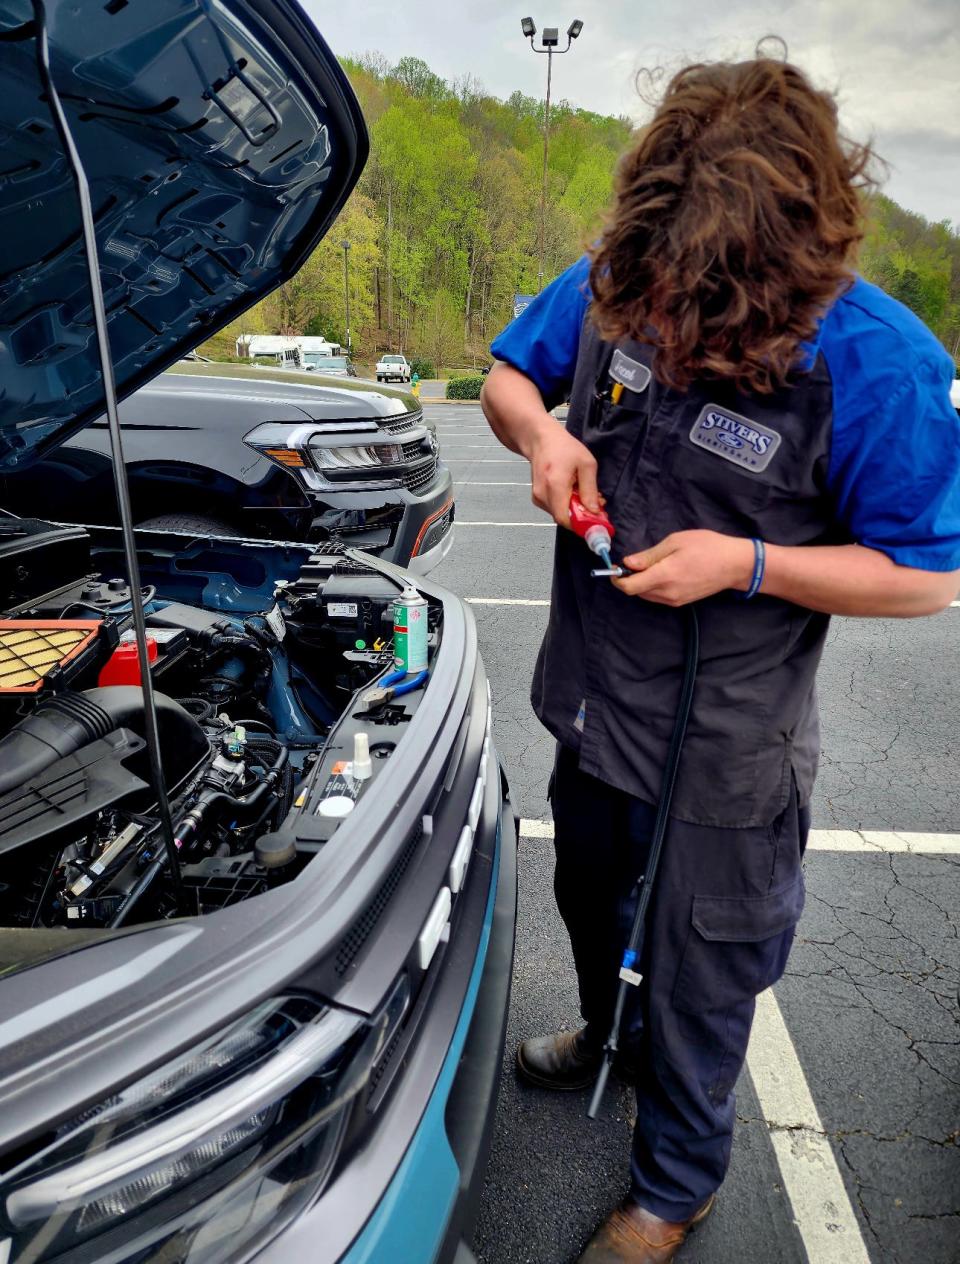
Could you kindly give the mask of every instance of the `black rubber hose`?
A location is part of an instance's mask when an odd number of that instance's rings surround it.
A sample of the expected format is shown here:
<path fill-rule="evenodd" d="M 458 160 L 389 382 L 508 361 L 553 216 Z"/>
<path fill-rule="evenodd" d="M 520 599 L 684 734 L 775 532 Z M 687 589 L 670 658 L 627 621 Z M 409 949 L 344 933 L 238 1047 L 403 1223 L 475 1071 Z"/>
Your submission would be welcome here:
<path fill-rule="evenodd" d="M 662 778 L 660 793 L 645 873 L 638 877 L 638 900 L 626 949 L 629 954 L 630 967 L 625 956 L 624 966 L 632 969 L 633 963 L 639 964 L 643 943 L 646 916 L 669 821 L 669 814 L 692 704 L 695 683 L 699 665 L 699 625 L 695 605 L 685 607 L 685 647 L 684 670 L 675 721 Z M 594 1120 L 597 1116 L 610 1070 L 618 1048 L 620 1028 L 626 1003 L 627 991 L 632 984 L 621 975 L 610 1032 L 604 1048 L 604 1057 L 587 1116 Z"/>
<path fill-rule="evenodd" d="M 155 858 L 148 866 L 108 924 L 110 929 L 124 925 L 129 913 L 152 884 L 162 868 L 163 858 Z"/>
<path fill-rule="evenodd" d="M 258 733 L 247 733 L 245 745 L 250 752 L 250 758 L 261 758 L 258 752 L 265 751 L 271 752 L 276 757 L 281 749 L 286 749 L 286 745 L 274 737 Z"/>
<path fill-rule="evenodd" d="M 278 753 L 258 786 L 248 796 L 236 797 L 222 791 L 201 792 L 201 802 L 204 806 L 204 818 L 215 807 L 229 807 L 237 819 L 252 816 L 254 811 L 264 800 L 279 778 L 288 761 L 288 751 L 286 747 L 277 742 Z"/>
<path fill-rule="evenodd" d="M 0 794 L 16 788 L 32 778 L 60 759 L 103 737 L 117 727 L 107 712 L 83 694 L 67 694 L 45 701 L 0 739 Z"/>
<path fill-rule="evenodd" d="M 208 722 L 213 720 L 215 716 L 215 708 L 213 704 L 204 698 L 190 696 L 176 699 L 185 710 L 200 722 Z"/>
<path fill-rule="evenodd" d="M 279 753 L 261 782 L 250 795 L 240 798 L 222 791 L 202 790 L 195 806 L 179 820 L 173 829 L 178 850 L 208 824 L 210 818 L 226 808 L 235 818 L 252 817 L 285 770 L 289 751 L 278 743 Z M 152 884 L 163 867 L 165 856 L 154 858 L 109 923 L 110 929 L 123 925 L 136 905 Z"/>
<path fill-rule="evenodd" d="M 209 652 L 222 652 L 226 650 L 241 654 L 246 653 L 257 659 L 262 659 L 270 656 L 270 649 L 249 634 L 213 632 L 209 639 Z"/>
<path fill-rule="evenodd" d="M 43 703 L 0 739 L 0 794 L 19 787 L 62 758 L 120 728 L 128 728 L 141 736 L 145 736 L 145 710 L 142 690 L 136 686 L 109 686 L 57 696 Z M 155 695 L 155 707 L 164 758 L 164 768 L 170 781 L 175 781 L 205 753 L 209 744 L 196 719 L 171 698 L 159 693 Z"/>

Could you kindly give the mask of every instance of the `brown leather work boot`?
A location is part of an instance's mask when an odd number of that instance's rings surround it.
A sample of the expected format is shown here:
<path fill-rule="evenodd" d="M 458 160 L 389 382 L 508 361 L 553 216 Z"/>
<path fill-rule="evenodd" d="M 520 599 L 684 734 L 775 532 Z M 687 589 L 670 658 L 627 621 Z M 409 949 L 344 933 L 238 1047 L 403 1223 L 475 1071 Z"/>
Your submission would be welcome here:
<path fill-rule="evenodd" d="M 577 1090 L 591 1085 L 598 1075 L 603 1058 L 603 1052 L 586 1043 L 584 1036 L 585 1028 L 573 1033 L 562 1032 L 542 1037 L 530 1038 L 519 1045 L 516 1056 L 518 1072 L 522 1079 L 539 1087 L 560 1090 Z M 615 1057 L 612 1069 L 613 1076 L 628 1087 L 639 1084 L 639 1065 L 629 1055 L 621 1051 Z"/>
<path fill-rule="evenodd" d="M 525 1040 L 518 1047 L 516 1057 L 518 1073 L 524 1080 L 539 1087 L 558 1090 L 579 1090 L 592 1084 L 598 1075 L 603 1055 L 602 1051 L 587 1044 L 582 1030 L 575 1032 L 564 1032 Z"/>
<path fill-rule="evenodd" d="M 715 1204 L 716 1198 L 713 1194 L 698 1212 L 689 1220 L 678 1223 L 665 1221 L 628 1200 L 615 1210 L 598 1229 L 579 1258 L 576 1264 L 666 1264 L 673 1260 L 689 1234 L 709 1215 Z"/>

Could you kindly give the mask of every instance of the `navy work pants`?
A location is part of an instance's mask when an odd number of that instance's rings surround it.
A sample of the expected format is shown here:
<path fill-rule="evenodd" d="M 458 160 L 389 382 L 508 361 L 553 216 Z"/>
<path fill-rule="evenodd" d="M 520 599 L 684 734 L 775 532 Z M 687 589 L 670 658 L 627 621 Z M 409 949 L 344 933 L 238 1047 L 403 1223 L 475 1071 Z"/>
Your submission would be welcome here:
<path fill-rule="evenodd" d="M 621 1046 L 638 1069 L 637 1114 L 631 1164 L 633 1198 L 646 1209 L 671 1222 L 689 1219 L 721 1184 L 728 1166 L 735 1113 L 734 1084 L 744 1062 L 757 994 L 782 976 L 803 902 L 802 857 L 809 827 L 809 809 L 799 805 L 793 788 L 784 811 L 770 826 L 734 829 L 698 826 L 671 819 L 654 885 L 640 965 L 644 983 L 631 990 Z M 636 904 L 636 879 L 643 871 L 656 809 L 578 770 L 576 753 L 560 746 L 551 786 L 556 848 L 555 894 L 571 939 L 588 1039 L 600 1047 L 608 1035 L 623 950 Z"/>

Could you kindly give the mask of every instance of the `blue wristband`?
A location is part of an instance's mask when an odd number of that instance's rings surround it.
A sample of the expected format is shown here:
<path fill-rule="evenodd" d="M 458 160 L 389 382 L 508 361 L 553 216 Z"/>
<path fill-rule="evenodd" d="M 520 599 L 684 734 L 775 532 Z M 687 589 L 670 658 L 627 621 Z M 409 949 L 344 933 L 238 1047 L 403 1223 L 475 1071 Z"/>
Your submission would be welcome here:
<path fill-rule="evenodd" d="M 744 592 L 737 594 L 744 600 L 748 600 L 756 596 L 760 589 L 763 581 L 765 570 L 765 546 L 763 541 L 756 537 L 752 541 L 755 552 L 754 570 L 749 588 Z"/>

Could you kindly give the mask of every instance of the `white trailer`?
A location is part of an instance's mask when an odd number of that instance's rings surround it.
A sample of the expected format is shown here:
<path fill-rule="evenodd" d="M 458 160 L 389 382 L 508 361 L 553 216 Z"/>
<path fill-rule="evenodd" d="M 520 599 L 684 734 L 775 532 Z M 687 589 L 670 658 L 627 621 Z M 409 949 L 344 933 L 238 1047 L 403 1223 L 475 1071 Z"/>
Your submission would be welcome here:
<path fill-rule="evenodd" d="M 341 355 L 343 350 L 341 344 L 332 343 L 320 336 L 301 335 L 294 338 L 304 353 L 308 352 L 323 355 Z"/>
<path fill-rule="evenodd" d="M 242 334 L 236 340 L 236 355 L 242 358 L 253 358 L 259 356 L 280 356 L 285 354 L 291 345 L 295 345 L 301 354 L 309 352 L 325 355 L 338 355 L 341 351 L 340 345 L 328 342 L 325 338 L 319 336 L 299 335 L 288 336 L 257 334 Z"/>

